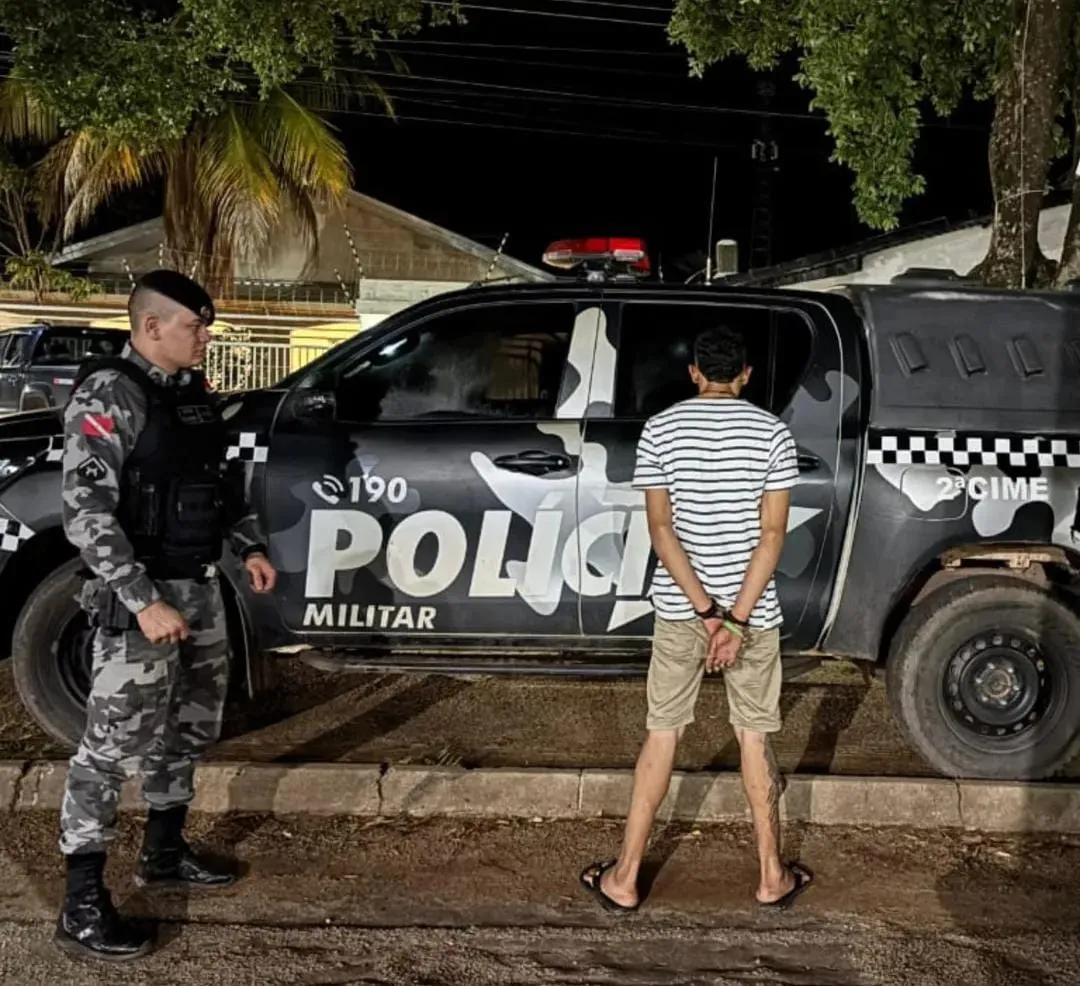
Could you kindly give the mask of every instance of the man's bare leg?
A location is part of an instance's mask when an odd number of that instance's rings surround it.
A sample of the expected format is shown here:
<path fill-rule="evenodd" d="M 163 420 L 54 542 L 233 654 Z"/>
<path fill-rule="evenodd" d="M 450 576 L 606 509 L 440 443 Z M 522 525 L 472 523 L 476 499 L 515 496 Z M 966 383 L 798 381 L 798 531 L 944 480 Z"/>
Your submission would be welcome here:
<path fill-rule="evenodd" d="M 736 729 L 741 755 L 741 775 L 753 818 L 760 866 L 760 880 L 756 895 L 758 902 L 768 903 L 778 900 L 794 888 L 796 879 L 783 862 L 781 855 L 781 831 L 779 805 L 782 789 L 782 783 L 768 734 Z"/>
<path fill-rule="evenodd" d="M 602 875 L 600 886 L 604 893 L 616 902 L 625 906 L 635 906 L 639 899 L 637 884 L 640 867 L 657 811 L 667 792 L 670 784 L 678 742 L 682 729 L 649 731 L 636 764 L 632 797 L 621 850 L 616 866 Z"/>

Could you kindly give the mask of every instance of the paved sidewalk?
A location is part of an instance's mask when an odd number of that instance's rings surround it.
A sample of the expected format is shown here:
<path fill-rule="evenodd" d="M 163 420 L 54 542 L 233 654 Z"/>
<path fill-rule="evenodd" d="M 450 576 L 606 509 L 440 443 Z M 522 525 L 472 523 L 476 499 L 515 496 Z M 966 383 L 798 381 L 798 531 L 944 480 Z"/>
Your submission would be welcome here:
<path fill-rule="evenodd" d="M 282 815 L 414 817 L 446 816 L 562 820 L 626 817 L 634 774 L 627 770 L 487 769 L 318 763 L 313 764 L 207 763 L 197 767 L 195 809 L 211 813 L 266 812 Z M 784 820 L 822 825 L 1034 833 L 1080 833 L 1080 785 L 1005 783 L 898 777 L 788 776 L 780 811 Z M 669 794 L 660 807 L 661 818 L 701 822 L 749 822 L 749 813 L 738 773 L 679 773 L 675 774 Z M 67 762 L 0 763 L 0 811 L 58 810 L 63 796 Z M 122 791 L 121 808 L 142 809 L 137 780 Z"/>

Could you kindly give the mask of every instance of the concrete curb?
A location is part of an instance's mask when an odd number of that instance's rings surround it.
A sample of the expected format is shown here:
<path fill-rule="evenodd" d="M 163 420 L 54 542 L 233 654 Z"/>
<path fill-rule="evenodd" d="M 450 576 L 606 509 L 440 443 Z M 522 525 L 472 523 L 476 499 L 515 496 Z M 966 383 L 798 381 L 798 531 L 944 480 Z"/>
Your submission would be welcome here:
<path fill-rule="evenodd" d="M 209 813 L 246 812 L 293 814 L 426 817 L 451 815 L 481 817 L 565 819 L 625 818 L 632 782 L 632 770 L 476 769 L 334 763 L 305 764 L 207 763 L 197 769 L 197 795 L 192 809 Z M 927 779 L 798 775 L 788 778 L 781 814 L 786 821 L 825 825 L 964 829 L 988 832 L 1080 833 L 1080 786 Z M 659 814 L 663 819 L 704 823 L 749 821 L 740 778 L 734 774 L 677 773 Z M 0 763 L 0 810 L 58 810 L 62 799 L 67 762 Z M 141 803 L 137 786 L 129 783 L 122 793 L 121 809 L 138 809 Z"/>

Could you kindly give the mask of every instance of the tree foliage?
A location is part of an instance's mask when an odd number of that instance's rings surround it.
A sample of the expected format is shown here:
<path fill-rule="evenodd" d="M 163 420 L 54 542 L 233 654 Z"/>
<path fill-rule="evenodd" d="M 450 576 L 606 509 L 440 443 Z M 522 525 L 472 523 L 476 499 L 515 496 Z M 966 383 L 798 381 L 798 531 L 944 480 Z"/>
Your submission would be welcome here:
<path fill-rule="evenodd" d="M 83 300 L 99 290 L 90 280 L 75 275 L 65 270 L 53 266 L 48 256 L 41 251 L 33 250 L 24 255 L 9 256 L 5 262 L 4 270 L 13 289 L 33 292 L 35 303 L 42 304 L 49 294 L 65 294 L 73 301 Z"/>
<path fill-rule="evenodd" d="M 311 69 L 330 79 L 342 57 L 350 53 L 372 54 L 379 39 L 408 35 L 429 23 L 447 18 L 450 8 L 418 0 L 105 0 L 0 0 L 0 27 L 14 42 L 14 73 L 66 131 L 92 130 L 112 140 L 150 144 L 183 138 L 197 118 L 220 114 L 230 96 L 255 90 L 265 99 Z"/>
<path fill-rule="evenodd" d="M 854 204 L 861 219 L 872 227 L 893 229 L 905 200 L 924 191 L 925 181 L 912 167 L 914 147 L 928 106 L 944 117 L 953 111 L 969 86 L 983 97 L 990 97 L 1012 23 L 1013 0 L 685 0 L 679 0 L 669 29 L 671 37 L 688 48 L 694 72 L 731 55 L 743 55 L 755 70 L 774 68 L 782 54 L 799 52 L 799 82 L 814 93 L 811 105 L 825 113 L 835 144 L 834 160 L 854 171 Z"/>

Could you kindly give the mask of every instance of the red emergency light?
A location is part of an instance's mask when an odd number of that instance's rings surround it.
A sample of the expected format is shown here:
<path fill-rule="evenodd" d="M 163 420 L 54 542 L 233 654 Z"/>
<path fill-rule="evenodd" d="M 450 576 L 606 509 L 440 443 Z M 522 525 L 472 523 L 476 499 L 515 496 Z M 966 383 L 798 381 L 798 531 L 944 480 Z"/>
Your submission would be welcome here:
<path fill-rule="evenodd" d="M 583 266 L 594 269 L 610 268 L 621 266 L 639 275 L 648 275 L 651 269 L 645 241 L 639 238 L 619 237 L 588 237 L 557 241 L 549 246 L 543 255 L 543 262 L 549 266 L 564 269 L 572 269 Z"/>

